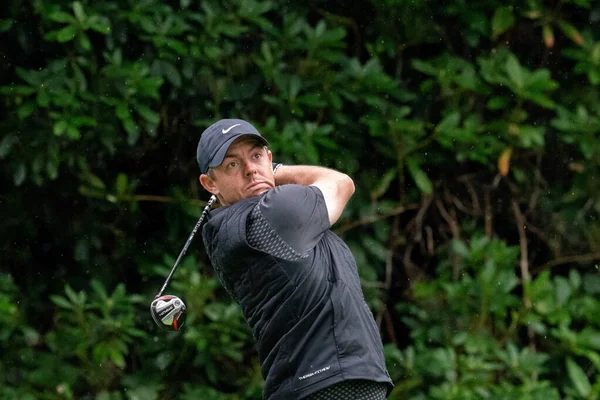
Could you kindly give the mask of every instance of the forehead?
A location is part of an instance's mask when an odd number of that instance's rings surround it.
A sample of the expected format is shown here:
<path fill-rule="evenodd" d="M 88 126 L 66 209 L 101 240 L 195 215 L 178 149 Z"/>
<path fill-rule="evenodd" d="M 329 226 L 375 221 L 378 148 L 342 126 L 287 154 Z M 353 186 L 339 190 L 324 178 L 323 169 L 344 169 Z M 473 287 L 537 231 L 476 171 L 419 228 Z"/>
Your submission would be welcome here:
<path fill-rule="evenodd" d="M 230 146 L 226 154 L 226 157 L 234 154 L 238 151 L 242 151 L 252 149 L 258 147 L 264 147 L 264 143 L 257 139 L 251 136 L 242 136 L 234 141 Z"/>

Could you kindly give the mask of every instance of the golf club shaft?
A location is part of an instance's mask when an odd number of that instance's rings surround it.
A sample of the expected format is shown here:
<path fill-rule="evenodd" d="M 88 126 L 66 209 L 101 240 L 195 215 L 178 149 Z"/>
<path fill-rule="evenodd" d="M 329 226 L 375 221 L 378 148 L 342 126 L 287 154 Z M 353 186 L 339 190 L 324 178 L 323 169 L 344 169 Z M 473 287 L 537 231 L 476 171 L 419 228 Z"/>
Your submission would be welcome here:
<path fill-rule="evenodd" d="M 180 261 L 187 251 L 197 231 L 200 227 L 202 222 L 216 198 L 213 194 L 209 200 L 202 213 L 199 219 L 194 228 L 190 234 L 184 246 L 175 262 L 173 267 L 171 271 L 167 277 L 162 287 L 156 297 L 160 297 L 163 293 L 171 279 L 178 266 Z"/>

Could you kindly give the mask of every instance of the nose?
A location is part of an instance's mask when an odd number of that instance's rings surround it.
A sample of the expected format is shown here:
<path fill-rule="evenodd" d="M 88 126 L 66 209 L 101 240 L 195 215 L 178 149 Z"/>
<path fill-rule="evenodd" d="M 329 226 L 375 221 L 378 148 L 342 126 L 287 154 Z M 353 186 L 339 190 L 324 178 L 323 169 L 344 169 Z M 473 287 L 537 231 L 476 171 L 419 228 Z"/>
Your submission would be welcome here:
<path fill-rule="evenodd" d="M 246 160 L 245 163 L 246 176 L 250 176 L 256 174 L 257 170 L 256 165 L 251 161 L 253 160 Z"/>

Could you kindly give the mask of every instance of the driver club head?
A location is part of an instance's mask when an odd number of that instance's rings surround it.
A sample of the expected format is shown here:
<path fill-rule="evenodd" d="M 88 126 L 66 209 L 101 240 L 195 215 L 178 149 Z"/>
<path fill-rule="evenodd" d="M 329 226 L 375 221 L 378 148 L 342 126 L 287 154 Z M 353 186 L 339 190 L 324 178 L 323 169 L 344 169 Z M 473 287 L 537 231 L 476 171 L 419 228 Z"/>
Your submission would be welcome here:
<path fill-rule="evenodd" d="M 181 330 L 185 323 L 186 317 L 186 307 L 183 301 L 176 296 L 168 295 L 164 295 L 155 298 L 150 306 L 152 316 L 157 325 L 164 330 L 171 331 L 177 331 Z"/>

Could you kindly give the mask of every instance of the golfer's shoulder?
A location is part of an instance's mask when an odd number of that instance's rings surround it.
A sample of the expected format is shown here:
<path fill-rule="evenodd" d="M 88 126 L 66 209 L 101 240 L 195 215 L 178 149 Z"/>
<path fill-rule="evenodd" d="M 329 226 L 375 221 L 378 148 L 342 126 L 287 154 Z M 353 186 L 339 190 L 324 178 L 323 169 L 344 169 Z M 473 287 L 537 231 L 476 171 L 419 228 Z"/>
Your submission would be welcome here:
<path fill-rule="evenodd" d="M 322 198 L 322 194 L 318 188 L 314 186 L 306 186 L 295 184 L 287 184 L 278 186 L 268 191 L 262 198 L 259 204 L 262 210 L 274 208 L 281 209 L 288 209 L 291 207 L 296 207 L 309 206 Z"/>
<path fill-rule="evenodd" d="M 300 216 L 303 214 L 302 210 L 306 210 L 306 212 L 312 212 L 319 204 L 324 203 L 323 195 L 317 187 L 292 184 L 288 184 L 275 187 L 262 196 L 259 206 L 263 215 L 276 219 L 283 218 L 289 218 L 295 216 Z"/>

